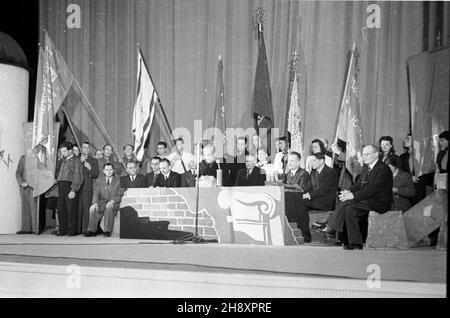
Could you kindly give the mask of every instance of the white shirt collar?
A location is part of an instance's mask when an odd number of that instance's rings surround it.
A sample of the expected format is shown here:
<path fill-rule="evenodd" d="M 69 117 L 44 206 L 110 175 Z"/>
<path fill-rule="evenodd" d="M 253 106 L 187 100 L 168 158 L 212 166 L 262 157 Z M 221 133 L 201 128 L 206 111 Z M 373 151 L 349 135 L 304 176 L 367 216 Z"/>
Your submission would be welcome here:
<path fill-rule="evenodd" d="M 296 169 L 292 169 L 291 172 L 292 176 L 293 174 L 294 176 L 299 168 L 298 166 Z"/>
<path fill-rule="evenodd" d="M 316 170 L 319 175 L 324 168 L 325 166 L 325 163 L 321 168 Z"/>
<path fill-rule="evenodd" d="M 376 164 L 378 161 L 377 159 L 375 162 L 370 165 L 369 166 L 370 171 L 372 168 L 373 170 L 373 168 Z"/>

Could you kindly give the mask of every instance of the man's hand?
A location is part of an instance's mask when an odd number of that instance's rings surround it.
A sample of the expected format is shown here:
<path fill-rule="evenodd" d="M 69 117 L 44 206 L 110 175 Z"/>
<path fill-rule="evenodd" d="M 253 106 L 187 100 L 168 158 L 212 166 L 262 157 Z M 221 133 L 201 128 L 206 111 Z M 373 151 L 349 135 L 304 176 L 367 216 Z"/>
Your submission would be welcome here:
<path fill-rule="evenodd" d="M 303 199 L 311 200 L 310 194 L 308 193 L 304 194 L 303 195 Z"/>
<path fill-rule="evenodd" d="M 343 190 L 345 191 L 341 191 L 341 193 L 339 195 L 339 200 L 343 202 L 350 200 L 353 200 L 354 198 L 354 197 L 353 193 L 348 190 Z"/>
<path fill-rule="evenodd" d="M 84 163 L 84 166 L 89 170 L 91 170 L 92 167 L 91 166 L 86 160 Z"/>
<path fill-rule="evenodd" d="M 74 199 L 76 194 L 74 193 L 76 192 L 72 191 L 68 194 L 68 198 L 70 199 Z"/>
<path fill-rule="evenodd" d="M 419 178 L 415 176 L 412 176 L 412 179 L 413 183 L 417 183 L 419 180 Z"/>
<path fill-rule="evenodd" d="M 106 205 L 106 208 L 113 208 L 114 202 L 114 200 L 110 200 Z"/>
<path fill-rule="evenodd" d="M 98 210 L 98 205 L 99 204 L 96 203 L 92 204 L 89 210 L 91 213 L 92 213 Z"/>
<path fill-rule="evenodd" d="M 28 185 L 26 182 L 22 182 L 21 187 L 26 188 Z"/>
<path fill-rule="evenodd" d="M 397 193 L 398 192 L 398 188 L 394 187 L 393 187 L 392 191 L 393 189 L 393 193 Z"/>

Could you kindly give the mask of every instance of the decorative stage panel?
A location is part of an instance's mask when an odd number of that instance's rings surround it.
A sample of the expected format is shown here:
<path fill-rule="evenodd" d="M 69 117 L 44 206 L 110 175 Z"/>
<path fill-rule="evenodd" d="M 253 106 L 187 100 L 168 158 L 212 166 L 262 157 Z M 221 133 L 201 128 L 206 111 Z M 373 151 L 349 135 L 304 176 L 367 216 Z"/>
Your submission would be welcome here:
<path fill-rule="evenodd" d="M 284 193 L 282 187 L 274 186 L 266 186 L 264 187 L 244 187 L 200 188 L 198 204 L 198 235 L 206 239 L 217 239 L 219 243 L 261 244 L 266 245 L 296 245 L 298 240 L 294 236 L 295 232 L 288 225 L 284 211 Z M 153 221 L 169 221 L 169 230 L 195 232 L 196 194 L 196 188 L 151 188 L 149 189 L 128 189 L 122 199 L 121 208 L 129 206 L 137 211 L 139 219 Z"/>

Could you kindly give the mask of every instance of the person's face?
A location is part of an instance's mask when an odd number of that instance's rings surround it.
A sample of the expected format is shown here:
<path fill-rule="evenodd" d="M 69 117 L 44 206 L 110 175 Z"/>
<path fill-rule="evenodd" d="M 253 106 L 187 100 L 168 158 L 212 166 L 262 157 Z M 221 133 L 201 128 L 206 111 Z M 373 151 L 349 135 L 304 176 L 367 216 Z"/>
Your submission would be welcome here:
<path fill-rule="evenodd" d="M 381 148 L 383 153 L 387 153 L 391 150 L 392 146 L 393 145 L 389 142 L 391 141 L 383 140 L 382 139 L 380 146 Z"/>
<path fill-rule="evenodd" d="M 106 166 L 103 170 L 103 174 L 104 172 L 105 176 L 109 178 L 113 176 L 114 172 L 114 168 L 111 166 L 110 165 Z"/>
<path fill-rule="evenodd" d="M 80 149 L 76 146 L 74 146 L 72 150 L 72 152 L 74 155 L 75 156 L 79 156 L 80 154 Z"/>
<path fill-rule="evenodd" d="M 238 152 L 240 153 L 244 152 L 246 147 L 245 140 L 241 139 L 238 139 L 236 144 Z"/>
<path fill-rule="evenodd" d="M 160 169 L 163 174 L 168 174 L 170 170 L 169 164 L 167 162 L 163 161 L 164 162 L 160 162 Z"/>
<path fill-rule="evenodd" d="M 160 168 L 160 161 L 155 159 L 152 159 L 150 164 L 153 171 L 158 171 Z"/>
<path fill-rule="evenodd" d="M 97 150 L 95 154 L 95 158 L 98 159 L 99 159 L 103 157 L 103 151 L 101 150 Z"/>
<path fill-rule="evenodd" d="M 315 170 L 319 169 L 323 166 L 324 162 L 324 160 L 323 159 L 319 159 L 314 157 L 314 159 L 312 161 L 312 169 L 316 169 Z"/>
<path fill-rule="evenodd" d="M 373 152 L 373 149 L 366 147 L 363 150 L 362 155 L 362 159 L 364 164 L 369 165 L 373 163 L 377 160 L 378 156 L 378 154 L 377 152 Z"/>
<path fill-rule="evenodd" d="M 403 147 L 406 148 L 410 148 L 412 145 L 412 137 L 408 135 L 408 136 L 404 138 L 403 143 Z"/>
<path fill-rule="evenodd" d="M 299 167 L 300 165 L 300 161 L 296 155 L 289 155 L 288 158 L 288 168 L 291 169 L 295 169 Z"/>
<path fill-rule="evenodd" d="M 69 157 L 72 151 L 67 149 L 66 147 L 62 147 L 61 149 L 60 147 L 61 153 L 61 155 L 65 158 Z"/>
<path fill-rule="evenodd" d="M 319 143 L 312 143 L 311 147 L 312 151 L 313 154 L 318 153 L 322 152 L 321 151 L 321 149 Z"/>
<path fill-rule="evenodd" d="M 213 149 L 209 148 L 205 148 L 203 151 L 203 156 L 204 160 L 208 163 L 212 163 L 215 162 L 215 158 Z"/>
<path fill-rule="evenodd" d="M 165 154 L 166 147 L 165 149 L 164 145 L 157 145 L 157 154 L 160 155 L 160 156 Z"/>
<path fill-rule="evenodd" d="M 441 150 L 448 148 L 449 141 L 447 139 L 443 138 L 439 138 L 439 146 Z"/>
<path fill-rule="evenodd" d="M 61 147 L 60 150 L 59 148 L 57 154 L 58 160 L 62 158 L 63 156 L 61 151 Z"/>
<path fill-rule="evenodd" d="M 191 170 L 195 170 L 197 168 L 197 164 L 196 161 L 193 160 L 189 162 L 189 166 Z"/>
<path fill-rule="evenodd" d="M 133 162 L 134 163 L 129 162 L 127 165 L 127 170 L 126 168 L 127 173 L 131 176 L 135 176 L 137 173 L 137 167 L 135 163 Z"/>
<path fill-rule="evenodd" d="M 388 164 L 388 165 L 391 170 L 393 174 L 397 171 L 397 168 L 394 166 L 390 164 Z"/>
<path fill-rule="evenodd" d="M 250 170 L 251 168 L 252 170 L 256 163 L 256 158 L 253 156 L 247 156 L 246 159 L 246 163 L 245 161 L 246 167 L 246 168 Z"/>
<path fill-rule="evenodd" d="M 90 151 L 90 145 L 86 144 L 82 144 L 81 149 L 82 154 L 87 155 L 89 155 Z"/>
<path fill-rule="evenodd" d="M 259 136 L 255 135 L 252 138 L 252 143 L 254 147 L 259 148 L 261 145 L 261 141 Z"/>
<path fill-rule="evenodd" d="M 259 150 L 258 153 L 258 160 L 262 162 L 265 162 L 267 158 L 268 157 L 266 152 L 263 150 Z"/>
<path fill-rule="evenodd" d="M 284 140 L 280 140 L 279 143 L 279 147 L 280 151 L 285 151 L 286 149 L 286 142 Z"/>
<path fill-rule="evenodd" d="M 109 158 L 112 154 L 112 148 L 111 146 L 107 146 L 105 147 L 103 152 L 105 157 Z"/>
<path fill-rule="evenodd" d="M 133 148 L 130 146 L 126 146 L 124 150 L 124 152 L 125 156 L 129 157 L 131 156 L 133 152 Z"/>

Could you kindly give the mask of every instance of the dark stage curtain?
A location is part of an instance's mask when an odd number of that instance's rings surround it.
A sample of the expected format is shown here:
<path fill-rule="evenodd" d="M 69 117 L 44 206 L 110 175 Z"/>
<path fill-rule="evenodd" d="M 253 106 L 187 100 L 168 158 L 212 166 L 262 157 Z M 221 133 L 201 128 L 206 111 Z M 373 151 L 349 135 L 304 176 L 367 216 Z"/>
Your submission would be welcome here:
<path fill-rule="evenodd" d="M 81 84 L 114 141 L 119 145 L 132 142 L 131 125 L 136 83 L 136 43 L 139 42 L 172 128 L 185 127 L 193 132 L 195 119 L 203 119 L 203 130 L 213 125 L 218 54 L 222 55 L 224 66 L 225 105 L 228 127 L 252 127 L 250 110 L 257 56 L 257 45 L 252 17 L 257 7 L 261 6 L 265 11 L 264 29 L 273 99 L 275 128 L 285 129 L 286 104 L 288 89 L 288 65 L 291 54 L 295 49 L 303 51 L 307 74 L 306 105 L 302 110 L 305 144 L 318 136 L 333 140 L 344 81 L 348 51 L 355 40 L 360 50 L 360 95 L 362 122 L 365 143 L 375 142 L 381 135 L 391 134 L 394 138 L 396 147 L 400 149 L 401 139 L 409 132 L 409 104 L 405 61 L 407 57 L 423 51 L 425 38 L 428 33 L 429 11 L 422 2 L 374 2 L 381 7 L 381 28 L 366 29 L 367 7 L 371 2 L 315 2 L 256 0 L 151 0 L 40 0 L 40 25 L 47 30 Z M 69 29 L 66 24 L 68 5 L 73 3 L 81 6 L 81 29 Z M 93 136 L 93 143 L 100 143 L 100 136 Z"/>

